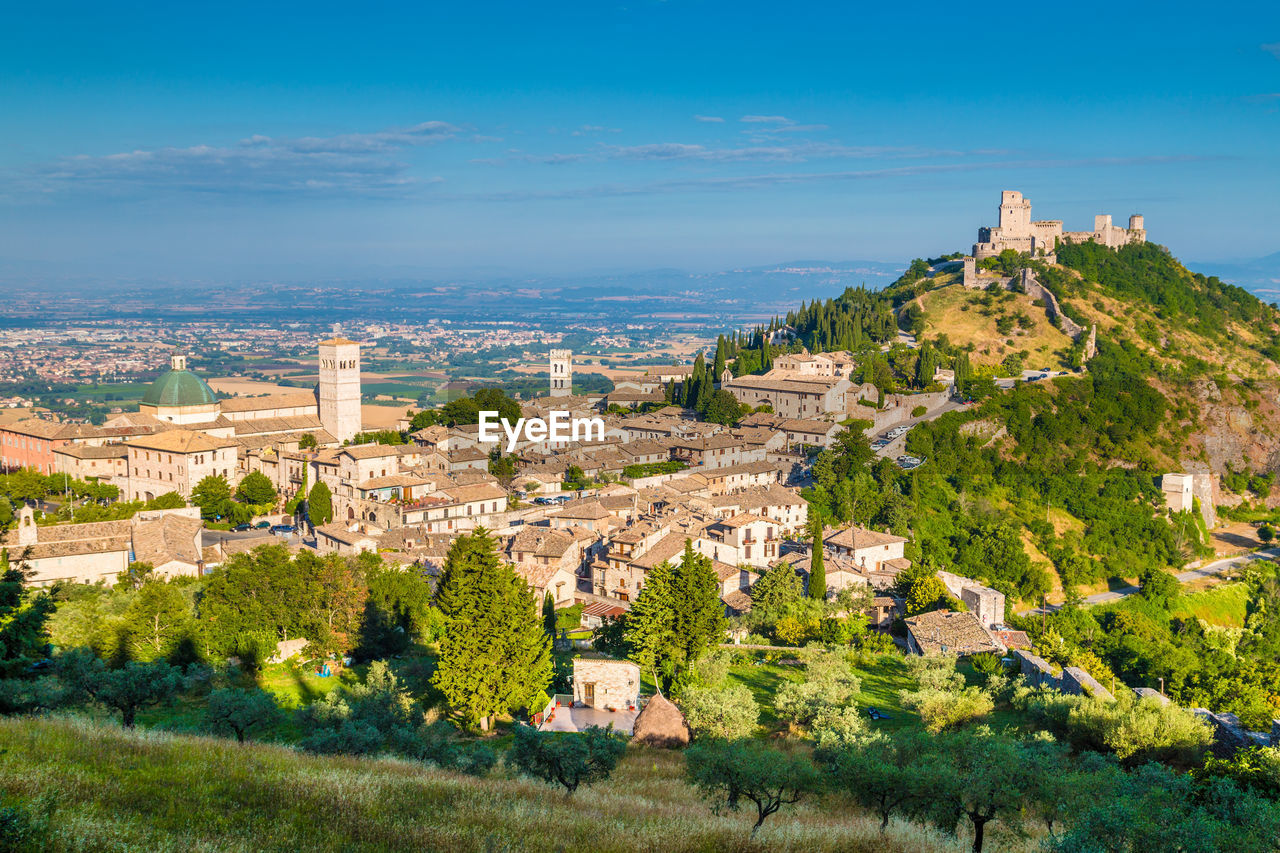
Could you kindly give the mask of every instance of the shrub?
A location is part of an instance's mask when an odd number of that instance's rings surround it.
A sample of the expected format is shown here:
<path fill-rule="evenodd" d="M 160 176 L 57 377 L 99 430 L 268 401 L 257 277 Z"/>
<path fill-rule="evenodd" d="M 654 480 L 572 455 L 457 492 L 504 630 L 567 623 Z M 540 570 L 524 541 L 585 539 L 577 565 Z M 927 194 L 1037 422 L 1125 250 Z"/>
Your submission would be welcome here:
<path fill-rule="evenodd" d="M 579 733 L 543 733 L 531 727 L 521 725 L 516 728 L 514 742 L 510 755 L 513 765 L 522 772 L 549 783 L 564 786 L 566 797 L 571 796 L 580 785 L 602 781 L 610 776 L 626 749 L 626 741 L 622 736 L 608 729 L 592 726 Z"/>
<path fill-rule="evenodd" d="M 994 709 L 994 701 L 986 692 L 976 687 L 967 687 L 957 691 L 930 689 L 900 692 L 900 699 L 903 706 L 918 711 L 926 729 L 933 734 L 958 727 L 986 716 Z"/>
<path fill-rule="evenodd" d="M 911 418 L 917 418 L 927 414 L 927 408 L 923 405 L 916 405 L 911 411 Z"/>
<path fill-rule="evenodd" d="M 714 738 L 733 740 L 750 736 L 755 732 L 759 716 L 759 708 L 750 690 L 745 685 L 732 685 L 719 690 L 700 689 L 688 690 L 681 699 L 680 705 L 694 738 Z"/>

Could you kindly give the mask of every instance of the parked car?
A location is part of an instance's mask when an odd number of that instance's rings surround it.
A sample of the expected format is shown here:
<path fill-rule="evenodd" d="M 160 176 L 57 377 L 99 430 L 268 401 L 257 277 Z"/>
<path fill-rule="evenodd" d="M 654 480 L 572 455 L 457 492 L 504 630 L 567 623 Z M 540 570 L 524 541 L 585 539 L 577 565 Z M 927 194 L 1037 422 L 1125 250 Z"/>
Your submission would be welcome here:
<path fill-rule="evenodd" d="M 286 535 L 298 532 L 296 526 L 288 524 L 271 525 L 270 529 L 271 533 L 278 535 Z"/>
<path fill-rule="evenodd" d="M 548 505 L 553 502 L 552 499 L 542 496 L 534 499 L 533 503 L 536 505 L 543 506 Z"/>
<path fill-rule="evenodd" d="M 252 526 L 248 523 L 242 523 L 231 527 L 232 531 L 239 532 L 243 532 L 251 530 Z"/>
<path fill-rule="evenodd" d="M 259 530 L 270 529 L 272 525 L 269 521 L 262 521 L 253 526 L 254 528 Z"/>
<path fill-rule="evenodd" d="M 889 439 L 883 438 L 879 438 L 869 444 L 872 450 L 879 450 L 887 446 L 891 443 Z"/>

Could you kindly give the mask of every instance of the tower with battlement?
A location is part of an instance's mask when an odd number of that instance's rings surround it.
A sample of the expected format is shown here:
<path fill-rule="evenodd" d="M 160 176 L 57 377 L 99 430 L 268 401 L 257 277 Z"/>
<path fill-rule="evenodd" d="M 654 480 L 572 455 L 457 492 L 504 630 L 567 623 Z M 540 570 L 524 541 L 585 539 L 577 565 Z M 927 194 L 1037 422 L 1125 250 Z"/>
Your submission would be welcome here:
<path fill-rule="evenodd" d="M 1113 250 L 1130 243 L 1147 242 L 1143 217 L 1136 214 L 1130 217 L 1128 228 L 1113 225 L 1111 214 L 1096 214 L 1092 231 L 1064 232 L 1062 220 L 1031 220 L 1031 202 L 1019 191 L 1002 191 L 998 225 L 979 228 L 978 240 L 972 247 L 972 256 L 978 260 L 999 255 L 1002 251 L 1010 250 L 1053 261 L 1058 241 L 1077 243 L 1094 241 Z"/>
<path fill-rule="evenodd" d="M 336 337 L 319 343 L 319 373 L 318 396 L 319 417 L 323 427 L 339 441 L 349 440 L 362 430 L 361 409 L 360 344 L 350 340 Z"/>
<path fill-rule="evenodd" d="M 549 358 L 550 396 L 555 397 L 571 396 L 572 392 L 572 352 L 568 349 L 551 349 Z"/>

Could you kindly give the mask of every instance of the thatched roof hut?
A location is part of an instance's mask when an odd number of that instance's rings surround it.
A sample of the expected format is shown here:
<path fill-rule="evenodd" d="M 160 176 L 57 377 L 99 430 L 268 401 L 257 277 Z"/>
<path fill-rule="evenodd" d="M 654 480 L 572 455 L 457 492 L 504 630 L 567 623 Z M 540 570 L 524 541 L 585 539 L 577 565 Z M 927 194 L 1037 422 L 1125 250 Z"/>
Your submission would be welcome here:
<path fill-rule="evenodd" d="M 661 748 L 674 748 L 686 746 L 690 740 L 689 729 L 681 712 L 675 705 L 660 694 L 650 698 L 635 720 L 632 738 L 633 742 Z"/>

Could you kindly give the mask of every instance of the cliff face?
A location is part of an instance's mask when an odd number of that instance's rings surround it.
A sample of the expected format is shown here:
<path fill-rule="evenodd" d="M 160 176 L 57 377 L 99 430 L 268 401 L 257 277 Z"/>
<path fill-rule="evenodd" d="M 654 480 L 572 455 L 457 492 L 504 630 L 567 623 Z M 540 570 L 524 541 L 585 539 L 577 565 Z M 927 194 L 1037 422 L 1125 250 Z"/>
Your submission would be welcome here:
<path fill-rule="evenodd" d="M 1187 433 L 1180 460 L 1188 471 L 1212 471 L 1220 475 L 1243 471 L 1255 473 L 1280 472 L 1280 385 L 1257 383 L 1224 383 L 1211 379 L 1201 379 L 1184 386 L 1172 387 L 1160 382 L 1155 383 L 1166 396 L 1187 398 L 1192 404 L 1193 417 L 1183 423 Z M 1224 490 L 1220 502 L 1230 505 L 1239 501 Z M 1280 505 L 1280 493 L 1267 499 L 1270 505 Z"/>

